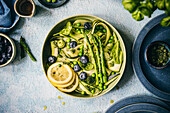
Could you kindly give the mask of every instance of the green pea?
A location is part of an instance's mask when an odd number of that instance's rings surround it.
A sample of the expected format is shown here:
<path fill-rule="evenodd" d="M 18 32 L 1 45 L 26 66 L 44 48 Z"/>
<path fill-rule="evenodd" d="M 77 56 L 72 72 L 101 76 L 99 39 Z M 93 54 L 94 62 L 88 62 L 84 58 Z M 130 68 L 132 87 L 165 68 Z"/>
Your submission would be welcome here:
<path fill-rule="evenodd" d="M 104 26 L 100 26 L 99 30 L 100 28 L 102 31 L 103 27 Z"/>
<path fill-rule="evenodd" d="M 75 66 L 78 62 L 77 61 L 73 61 L 73 63 Z"/>
<path fill-rule="evenodd" d="M 114 75 L 116 73 L 113 71 L 112 70 L 111 75 Z"/>
<path fill-rule="evenodd" d="M 102 87 L 104 85 L 100 83 L 99 86 L 100 87 Z"/>
<path fill-rule="evenodd" d="M 91 90 L 91 93 L 94 94 L 94 90 Z"/>
<path fill-rule="evenodd" d="M 81 24 L 82 23 L 77 23 L 78 28 Z"/>
<path fill-rule="evenodd" d="M 82 46 L 79 48 L 83 49 L 84 47 L 84 45 L 80 45 Z"/>
<path fill-rule="evenodd" d="M 96 30 L 95 28 L 94 33 L 97 33 L 97 29 Z"/>
<path fill-rule="evenodd" d="M 47 0 L 47 2 L 51 2 L 51 0 Z"/>
<path fill-rule="evenodd" d="M 103 87 L 99 87 L 100 90 L 103 90 Z"/>
<path fill-rule="evenodd" d="M 80 51 L 79 56 L 82 56 L 82 53 Z"/>
<path fill-rule="evenodd" d="M 70 49 L 70 47 L 71 46 L 67 45 L 67 48 Z"/>
<path fill-rule="evenodd" d="M 67 40 L 67 43 L 71 42 L 71 39 L 69 37 Z"/>
<path fill-rule="evenodd" d="M 77 31 L 81 30 L 77 28 L 76 31 Z"/>
<path fill-rule="evenodd" d="M 110 39 L 114 39 L 114 37 L 112 36 L 110 36 Z"/>
<path fill-rule="evenodd" d="M 103 33 L 106 33 L 106 29 L 103 29 Z"/>
<path fill-rule="evenodd" d="M 112 43 L 112 40 L 107 41 L 110 43 Z"/>
<path fill-rule="evenodd" d="M 60 67 L 61 67 L 61 64 L 57 65 Z"/>
<path fill-rule="evenodd" d="M 90 76 L 95 77 L 97 75 L 94 73 Z"/>
<path fill-rule="evenodd" d="M 78 34 L 82 34 L 81 33 L 80 29 L 79 31 L 77 31 Z"/>
<path fill-rule="evenodd" d="M 97 31 L 102 32 L 101 28 L 100 30 Z"/>
<path fill-rule="evenodd" d="M 85 91 L 81 91 L 81 94 L 84 95 L 85 93 Z"/>
<path fill-rule="evenodd" d="M 55 3 L 56 1 L 57 0 L 52 0 L 52 3 Z"/>
<path fill-rule="evenodd" d="M 108 87 L 105 85 L 102 87 L 105 89 Z"/>
<path fill-rule="evenodd" d="M 98 25 L 96 28 L 97 30 L 101 28 L 99 27 Z"/>
<path fill-rule="evenodd" d="M 74 64 L 71 64 L 72 69 L 74 66 Z"/>
<path fill-rule="evenodd" d="M 83 49 L 81 49 L 80 52 L 83 53 Z"/>
<path fill-rule="evenodd" d="M 99 72 L 98 77 L 102 77 L 102 73 L 100 73 Z"/>

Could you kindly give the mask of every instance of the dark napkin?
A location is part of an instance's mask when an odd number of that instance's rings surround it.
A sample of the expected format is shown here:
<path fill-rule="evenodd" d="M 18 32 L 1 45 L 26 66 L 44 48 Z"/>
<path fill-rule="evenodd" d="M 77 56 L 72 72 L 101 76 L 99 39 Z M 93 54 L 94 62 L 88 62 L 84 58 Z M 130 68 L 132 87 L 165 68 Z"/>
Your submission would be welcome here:
<path fill-rule="evenodd" d="M 19 16 L 15 13 L 14 8 L 14 4 L 16 0 L 0 0 L 0 32 L 6 32 L 10 30 L 16 23 L 19 19 Z"/>

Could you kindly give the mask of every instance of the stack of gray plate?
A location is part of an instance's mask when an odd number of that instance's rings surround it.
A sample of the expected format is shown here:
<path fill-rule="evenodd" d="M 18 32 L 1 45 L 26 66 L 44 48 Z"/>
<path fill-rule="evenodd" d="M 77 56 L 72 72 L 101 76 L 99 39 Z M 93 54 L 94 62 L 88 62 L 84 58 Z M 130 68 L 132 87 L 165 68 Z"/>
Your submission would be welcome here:
<path fill-rule="evenodd" d="M 169 106 L 164 102 L 156 98 L 148 96 L 135 96 L 133 97 L 129 97 L 121 100 L 114 104 L 110 107 L 107 109 L 105 113 L 170 113 L 170 106 Z"/>

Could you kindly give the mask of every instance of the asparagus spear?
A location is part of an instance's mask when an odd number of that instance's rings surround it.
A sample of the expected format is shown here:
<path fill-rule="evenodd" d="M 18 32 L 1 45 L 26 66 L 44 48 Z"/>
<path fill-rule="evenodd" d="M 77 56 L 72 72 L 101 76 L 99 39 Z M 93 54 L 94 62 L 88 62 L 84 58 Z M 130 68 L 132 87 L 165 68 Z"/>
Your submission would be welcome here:
<path fill-rule="evenodd" d="M 96 85 L 99 85 L 99 79 L 97 75 L 98 75 L 98 71 L 96 61 L 95 59 L 93 50 L 88 38 L 87 35 L 83 34 L 85 35 L 85 38 L 87 41 L 88 46 L 91 52 L 92 57 L 94 62 L 94 66 L 96 75 Z"/>
<path fill-rule="evenodd" d="M 98 39 L 100 49 L 101 59 L 102 68 L 103 78 L 103 82 L 106 83 L 107 82 L 107 78 L 105 64 L 104 55 L 103 46 L 99 37 L 96 35 L 97 41 Z"/>
<path fill-rule="evenodd" d="M 28 45 L 23 37 L 20 38 L 20 43 L 23 48 L 27 53 L 30 57 L 32 61 L 34 61 L 35 63 L 36 59 L 33 55 Z"/>
<path fill-rule="evenodd" d="M 98 44 L 94 36 L 91 35 L 95 48 L 96 48 L 97 60 L 99 71 L 98 76 L 99 74 L 100 79 L 100 83 L 103 83 L 103 79 L 101 73 L 102 75 L 102 69 L 100 61 L 101 60 L 98 47 Z"/>

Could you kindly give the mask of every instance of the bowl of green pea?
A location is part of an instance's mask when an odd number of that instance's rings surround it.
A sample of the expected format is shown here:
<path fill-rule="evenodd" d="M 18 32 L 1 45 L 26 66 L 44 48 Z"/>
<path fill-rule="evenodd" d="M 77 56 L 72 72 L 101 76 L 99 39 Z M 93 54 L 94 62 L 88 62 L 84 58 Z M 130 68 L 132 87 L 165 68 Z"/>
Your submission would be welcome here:
<path fill-rule="evenodd" d="M 170 63 L 170 52 L 169 45 L 166 43 L 162 41 L 155 41 L 148 45 L 145 51 L 145 59 L 149 66 L 151 66 L 153 68 L 158 69 L 162 69 L 167 67 Z"/>
<path fill-rule="evenodd" d="M 40 3 L 46 7 L 51 8 L 55 8 L 60 6 L 66 3 L 68 0 L 38 0 Z"/>

